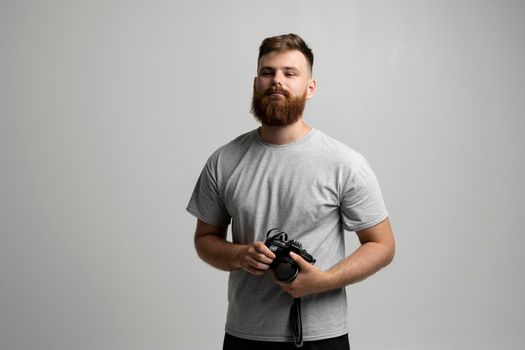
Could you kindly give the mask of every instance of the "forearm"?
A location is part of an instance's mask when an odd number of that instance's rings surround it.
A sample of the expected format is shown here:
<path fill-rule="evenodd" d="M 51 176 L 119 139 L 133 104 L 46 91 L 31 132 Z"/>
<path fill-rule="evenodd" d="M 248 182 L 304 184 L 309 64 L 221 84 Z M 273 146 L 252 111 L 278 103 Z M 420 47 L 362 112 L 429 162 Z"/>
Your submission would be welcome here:
<path fill-rule="evenodd" d="M 368 242 L 363 244 L 352 254 L 336 265 L 327 271 L 327 289 L 330 290 L 344 287 L 350 284 L 358 282 L 372 275 L 383 267 L 387 265 L 392 261 L 394 254 L 393 247 L 389 247 L 379 243 L 373 242 Z"/>
<path fill-rule="evenodd" d="M 327 271 L 323 271 L 307 262 L 295 253 L 290 256 L 301 266 L 301 272 L 293 282 L 277 282 L 283 289 L 291 295 L 296 298 L 311 294 L 326 292 L 337 289 L 343 288 L 348 285 L 362 280 L 376 272 L 391 261 L 393 257 L 394 249 L 393 245 L 387 245 L 375 242 L 363 243 L 354 253 Z"/>
<path fill-rule="evenodd" d="M 195 241 L 195 247 L 200 258 L 212 266 L 221 270 L 228 271 L 236 270 L 241 268 L 240 258 L 244 253 L 248 246 L 231 243 L 227 241 L 223 238 L 215 235 L 206 235 L 197 238 Z"/>
<path fill-rule="evenodd" d="M 198 219 L 194 242 L 197 252 L 200 258 L 212 266 L 225 271 L 230 271 L 242 269 L 254 275 L 263 275 L 268 268 L 275 257 L 274 253 L 262 242 L 256 242 L 247 245 L 234 243 L 226 241 L 227 231 L 227 226 L 216 226 L 208 224 Z"/>

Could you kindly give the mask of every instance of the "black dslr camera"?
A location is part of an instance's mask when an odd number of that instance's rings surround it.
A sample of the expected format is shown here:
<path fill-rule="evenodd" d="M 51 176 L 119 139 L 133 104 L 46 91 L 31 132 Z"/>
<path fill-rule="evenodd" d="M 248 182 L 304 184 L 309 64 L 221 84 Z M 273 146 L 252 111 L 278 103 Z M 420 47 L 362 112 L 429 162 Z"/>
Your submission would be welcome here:
<path fill-rule="evenodd" d="M 277 279 L 280 281 L 290 282 L 296 278 L 300 269 L 298 265 L 289 255 L 290 251 L 299 255 L 309 263 L 314 264 L 316 260 L 306 250 L 302 248 L 302 244 L 300 242 L 293 240 L 287 241 L 288 235 L 277 228 L 269 230 L 266 236 L 265 244 L 276 256 L 269 268 L 275 271 Z M 271 235 L 272 231 L 277 231 L 275 234 Z"/>

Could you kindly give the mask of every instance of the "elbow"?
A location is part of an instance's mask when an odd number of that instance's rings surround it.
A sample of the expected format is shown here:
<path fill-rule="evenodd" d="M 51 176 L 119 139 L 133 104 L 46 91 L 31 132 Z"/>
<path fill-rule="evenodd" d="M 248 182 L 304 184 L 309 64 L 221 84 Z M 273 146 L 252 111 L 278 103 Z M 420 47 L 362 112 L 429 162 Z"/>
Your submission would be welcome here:
<path fill-rule="evenodd" d="M 205 238 L 204 240 L 202 236 L 196 236 L 194 240 L 194 247 L 196 252 L 200 259 L 206 261 L 206 256 L 205 251 L 206 253 L 205 244 Z"/>
<path fill-rule="evenodd" d="M 390 264 L 394 260 L 396 248 L 395 247 L 395 241 L 392 236 L 392 238 L 391 241 L 386 245 L 384 261 L 384 266 L 386 266 Z"/>

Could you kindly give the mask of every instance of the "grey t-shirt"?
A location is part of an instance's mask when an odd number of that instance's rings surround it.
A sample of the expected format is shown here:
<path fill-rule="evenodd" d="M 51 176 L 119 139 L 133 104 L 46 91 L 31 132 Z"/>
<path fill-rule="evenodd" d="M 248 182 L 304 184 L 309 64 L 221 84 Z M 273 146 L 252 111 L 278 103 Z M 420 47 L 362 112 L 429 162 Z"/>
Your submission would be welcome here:
<path fill-rule="evenodd" d="M 208 224 L 220 226 L 231 225 L 233 243 L 246 244 L 265 240 L 267 231 L 276 227 L 286 232 L 289 239 L 297 239 L 316 260 L 316 266 L 323 270 L 327 270 L 344 259 L 344 231 L 357 231 L 376 225 L 388 216 L 377 180 L 364 157 L 347 146 L 313 128 L 304 138 L 291 144 L 277 145 L 265 143 L 256 130 L 244 134 L 215 151 L 208 160 L 198 180 L 186 210 Z M 269 341 L 291 341 L 288 320 L 293 298 L 274 283 L 271 273 L 267 272 L 262 276 L 254 276 L 242 270 L 230 271 L 228 287 L 228 307 L 226 330 L 231 335 L 247 339 Z M 334 337 L 348 333 L 345 288 L 302 298 L 302 312 L 304 341 L 310 341 Z"/>

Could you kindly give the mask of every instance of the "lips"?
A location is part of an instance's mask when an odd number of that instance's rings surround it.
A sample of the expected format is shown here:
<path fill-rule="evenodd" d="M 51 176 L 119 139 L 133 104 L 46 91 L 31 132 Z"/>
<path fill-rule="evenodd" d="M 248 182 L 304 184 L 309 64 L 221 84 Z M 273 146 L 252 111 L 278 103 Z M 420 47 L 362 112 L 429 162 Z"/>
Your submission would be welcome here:
<path fill-rule="evenodd" d="M 267 94 L 265 95 L 282 95 L 286 97 L 288 96 L 288 93 L 286 91 L 282 90 L 275 90 L 271 89 L 265 93 Z"/>

